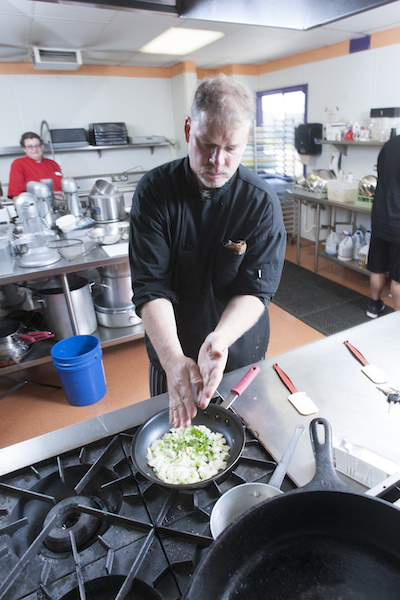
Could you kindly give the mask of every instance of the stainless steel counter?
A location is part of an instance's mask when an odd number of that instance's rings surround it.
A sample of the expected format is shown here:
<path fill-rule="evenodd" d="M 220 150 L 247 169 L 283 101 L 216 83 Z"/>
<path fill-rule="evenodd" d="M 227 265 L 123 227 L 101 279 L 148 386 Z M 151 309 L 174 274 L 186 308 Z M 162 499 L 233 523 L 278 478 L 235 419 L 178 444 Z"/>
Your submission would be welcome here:
<path fill-rule="evenodd" d="M 23 268 L 18 265 L 18 257 L 14 258 L 12 271 L 5 275 L 0 275 L 0 286 L 55 276 L 59 277 L 62 285 L 66 303 L 71 322 L 72 331 L 76 334 L 78 330 L 68 282 L 69 274 L 128 261 L 127 242 L 123 241 L 111 246 L 104 247 L 96 245 L 87 254 L 83 254 L 72 261 L 64 258 L 53 264 L 46 267 L 37 267 Z M 122 328 L 99 327 L 92 334 L 99 338 L 101 345 L 105 347 L 142 338 L 144 334 L 144 326 L 140 323 L 136 325 Z M 51 361 L 50 349 L 54 343 L 53 339 L 39 344 L 35 344 L 27 356 L 19 363 L 0 368 L 0 376 L 9 374 L 18 370 L 36 366 Z M 104 248 L 113 250 L 112 256 Z"/>
<path fill-rule="evenodd" d="M 351 441 L 376 453 L 400 465 L 400 404 L 393 405 L 389 413 L 385 396 L 361 370 L 362 365 L 343 344 L 348 339 L 365 357 L 370 363 L 380 366 L 389 378 L 389 385 L 400 390 L 400 311 L 374 320 L 259 363 L 261 372 L 248 389 L 235 403 L 235 409 L 249 426 L 259 437 L 275 460 L 279 461 L 297 423 L 303 423 L 308 431 L 309 422 L 316 416 L 324 417 L 330 422 L 334 434 L 345 434 Z M 288 472 L 296 485 L 304 486 L 311 478 L 316 470 L 309 436 L 304 434 L 300 440 Z M 289 392 L 273 369 L 274 362 L 278 364 L 289 377 L 299 391 L 305 391 L 320 410 L 317 414 L 306 417 L 300 415 L 287 399 Z M 218 389 L 224 397 L 245 369 L 227 374 Z"/>
<path fill-rule="evenodd" d="M 110 257 L 102 246 L 96 245 L 91 251 L 72 260 L 62 258 L 57 262 L 45 267 L 42 266 L 25 268 L 18 265 L 18 257 L 14 257 L 12 270 L 9 273 L 0 275 L 0 286 L 15 283 L 58 275 L 72 273 L 82 270 L 94 268 L 126 261 L 128 257 L 126 253 L 120 256 Z M 113 245 L 124 247 L 122 243 Z"/>
<path fill-rule="evenodd" d="M 352 441 L 366 447 L 370 450 L 400 464 L 400 405 L 394 405 L 389 413 L 385 396 L 361 371 L 361 365 L 343 344 L 348 339 L 370 362 L 383 368 L 390 378 L 390 385 L 400 389 L 399 348 L 400 312 L 396 312 L 280 355 L 259 363 L 261 372 L 234 405 L 235 410 L 258 436 L 275 460 L 279 461 L 297 424 L 302 423 L 307 427 L 316 414 L 306 417 L 300 415 L 287 400 L 288 391 L 273 369 L 275 361 L 285 371 L 299 390 L 306 391 L 319 408 L 318 416 L 325 417 L 331 423 L 334 433 L 346 433 Z M 0 476 L 65 451 L 133 427 L 168 405 L 168 395 L 164 394 L 157 397 L 0 450 Z M 304 434 L 299 442 L 288 473 L 296 485 L 304 485 L 313 477 L 315 466 L 309 436 Z M 226 375 L 218 388 L 224 398 L 247 371 L 249 366 Z"/>

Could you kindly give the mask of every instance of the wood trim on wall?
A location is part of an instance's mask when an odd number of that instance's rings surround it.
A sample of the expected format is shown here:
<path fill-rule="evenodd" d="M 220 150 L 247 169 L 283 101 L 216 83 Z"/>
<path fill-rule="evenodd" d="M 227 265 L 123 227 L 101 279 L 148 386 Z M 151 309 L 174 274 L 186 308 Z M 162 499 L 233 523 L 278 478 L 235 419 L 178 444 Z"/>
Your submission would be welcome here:
<path fill-rule="evenodd" d="M 120 77 L 153 78 L 163 78 L 168 79 L 186 73 L 197 73 L 198 80 L 221 72 L 230 75 L 249 75 L 254 76 L 302 65 L 347 55 L 350 53 L 350 40 L 347 41 L 260 64 L 261 65 L 235 64 L 228 65 L 218 69 L 196 69 L 195 63 L 191 61 L 184 61 L 171 67 L 140 67 L 96 65 L 83 65 L 75 71 L 41 70 L 35 69 L 32 63 L 0 63 L 0 75 L 54 75 Z M 371 34 L 370 50 L 391 45 L 400 44 L 400 27 L 383 32 Z"/>

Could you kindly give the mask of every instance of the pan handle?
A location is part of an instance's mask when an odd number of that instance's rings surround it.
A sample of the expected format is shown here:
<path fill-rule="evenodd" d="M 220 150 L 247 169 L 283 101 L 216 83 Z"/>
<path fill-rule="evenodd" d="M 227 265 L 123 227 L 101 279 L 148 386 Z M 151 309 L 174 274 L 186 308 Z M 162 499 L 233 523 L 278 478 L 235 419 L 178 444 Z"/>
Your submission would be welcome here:
<path fill-rule="evenodd" d="M 271 477 L 268 483 L 272 486 L 280 489 L 284 478 L 286 474 L 292 458 L 295 449 L 300 438 L 304 431 L 304 425 L 300 424 L 296 426 L 296 427 L 293 435 L 287 447 Z"/>
<path fill-rule="evenodd" d="M 348 492 L 354 493 L 353 489 L 342 482 L 336 473 L 333 462 L 332 441 L 332 430 L 328 421 L 323 418 L 319 417 L 312 420 L 309 427 L 310 431 L 310 437 L 316 463 L 316 471 L 312 480 L 305 486 L 300 489 L 309 491 L 316 490 L 326 490 Z M 317 426 L 321 425 L 324 429 L 324 441 L 319 441 Z"/>

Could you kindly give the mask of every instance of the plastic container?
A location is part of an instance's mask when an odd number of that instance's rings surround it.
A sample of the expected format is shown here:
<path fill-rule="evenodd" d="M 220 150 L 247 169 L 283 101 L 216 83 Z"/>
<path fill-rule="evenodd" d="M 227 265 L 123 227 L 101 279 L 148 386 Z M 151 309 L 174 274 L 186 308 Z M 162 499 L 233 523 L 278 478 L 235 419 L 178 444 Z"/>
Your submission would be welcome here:
<path fill-rule="evenodd" d="M 353 243 L 354 244 L 356 243 L 357 239 L 359 239 L 361 243 L 361 245 L 364 245 L 366 243 L 364 239 L 364 236 L 362 232 L 361 228 L 357 228 L 356 232 L 352 235 Z"/>
<path fill-rule="evenodd" d="M 362 268 L 365 268 L 367 263 L 369 249 L 369 245 L 365 244 L 359 251 L 358 262 L 358 266 Z"/>
<path fill-rule="evenodd" d="M 351 181 L 340 179 L 333 179 L 326 182 L 327 192 L 327 196 L 329 200 L 337 201 L 345 203 L 354 203 L 356 199 L 358 191 L 358 181 Z"/>
<path fill-rule="evenodd" d="M 352 260 L 353 254 L 353 241 L 351 235 L 347 234 L 342 240 L 339 244 L 338 251 L 338 259 L 344 261 L 348 261 Z"/>
<path fill-rule="evenodd" d="M 353 243 L 353 259 L 358 260 L 359 254 L 360 249 L 365 245 L 364 238 L 364 237 L 360 228 L 359 228 L 352 237 Z"/>
<path fill-rule="evenodd" d="M 369 245 L 371 237 L 371 231 L 369 230 L 367 230 L 365 234 L 365 244 Z"/>
<path fill-rule="evenodd" d="M 340 238 L 336 231 L 332 231 L 329 235 L 326 241 L 325 250 L 325 254 L 329 256 L 335 256 L 335 258 L 338 254 L 338 248 L 340 240 Z"/>
<path fill-rule="evenodd" d="M 106 393 L 106 383 L 102 357 L 103 353 L 98 338 L 91 335 L 77 335 L 60 341 L 53 346 L 51 350 L 52 360 L 60 378 L 61 383 L 69 404 L 76 406 L 84 406 L 93 404 L 102 399 Z"/>

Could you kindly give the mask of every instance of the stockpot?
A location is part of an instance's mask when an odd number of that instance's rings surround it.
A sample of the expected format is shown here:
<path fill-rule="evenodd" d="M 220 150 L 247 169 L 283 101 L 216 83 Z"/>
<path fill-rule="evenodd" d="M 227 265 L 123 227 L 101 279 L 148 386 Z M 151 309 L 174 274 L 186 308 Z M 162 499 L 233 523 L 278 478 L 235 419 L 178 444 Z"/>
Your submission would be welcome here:
<path fill-rule="evenodd" d="M 63 291 L 61 280 L 58 277 L 36 288 L 36 291 L 40 298 L 43 306 L 43 312 L 47 326 L 52 333 L 54 333 L 56 339 L 60 340 L 74 335 L 66 301 Z M 78 330 L 76 333 L 80 335 L 87 335 L 93 333 L 97 328 L 97 321 L 91 293 L 91 285 L 87 279 L 74 275 L 69 275 L 67 278 L 71 296 L 72 306 L 75 314 Z"/>
<path fill-rule="evenodd" d="M 94 220 L 100 223 L 107 223 L 125 220 L 126 216 L 124 205 L 124 196 L 122 192 L 114 195 L 109 195 L 93 194 L 89 195 L 89 202 L 91 215 Z"/>
<path fill-rule="evenodd" d="M 95 310 L 98 323 L 104 327 L 114 328 L 134 326 L 142 322 L 141 318 L 136 313 L 135 306 L 132 302 L 128 305 L 117 307 L 106 307 L 103 303 L 102 295 L 95 297 Z"/>
<path fill-rule="evenodd" d="M 132 284 L 129 264 L 129 260 L 123 263 L 105 266 L 98 269 L 101 279 L 102 292 L 100 296 L 96 296 L 95 300 L 95 304 L 107 308 L 122 308 L 126 309 L 134 307 L 132 303 Z"/>

